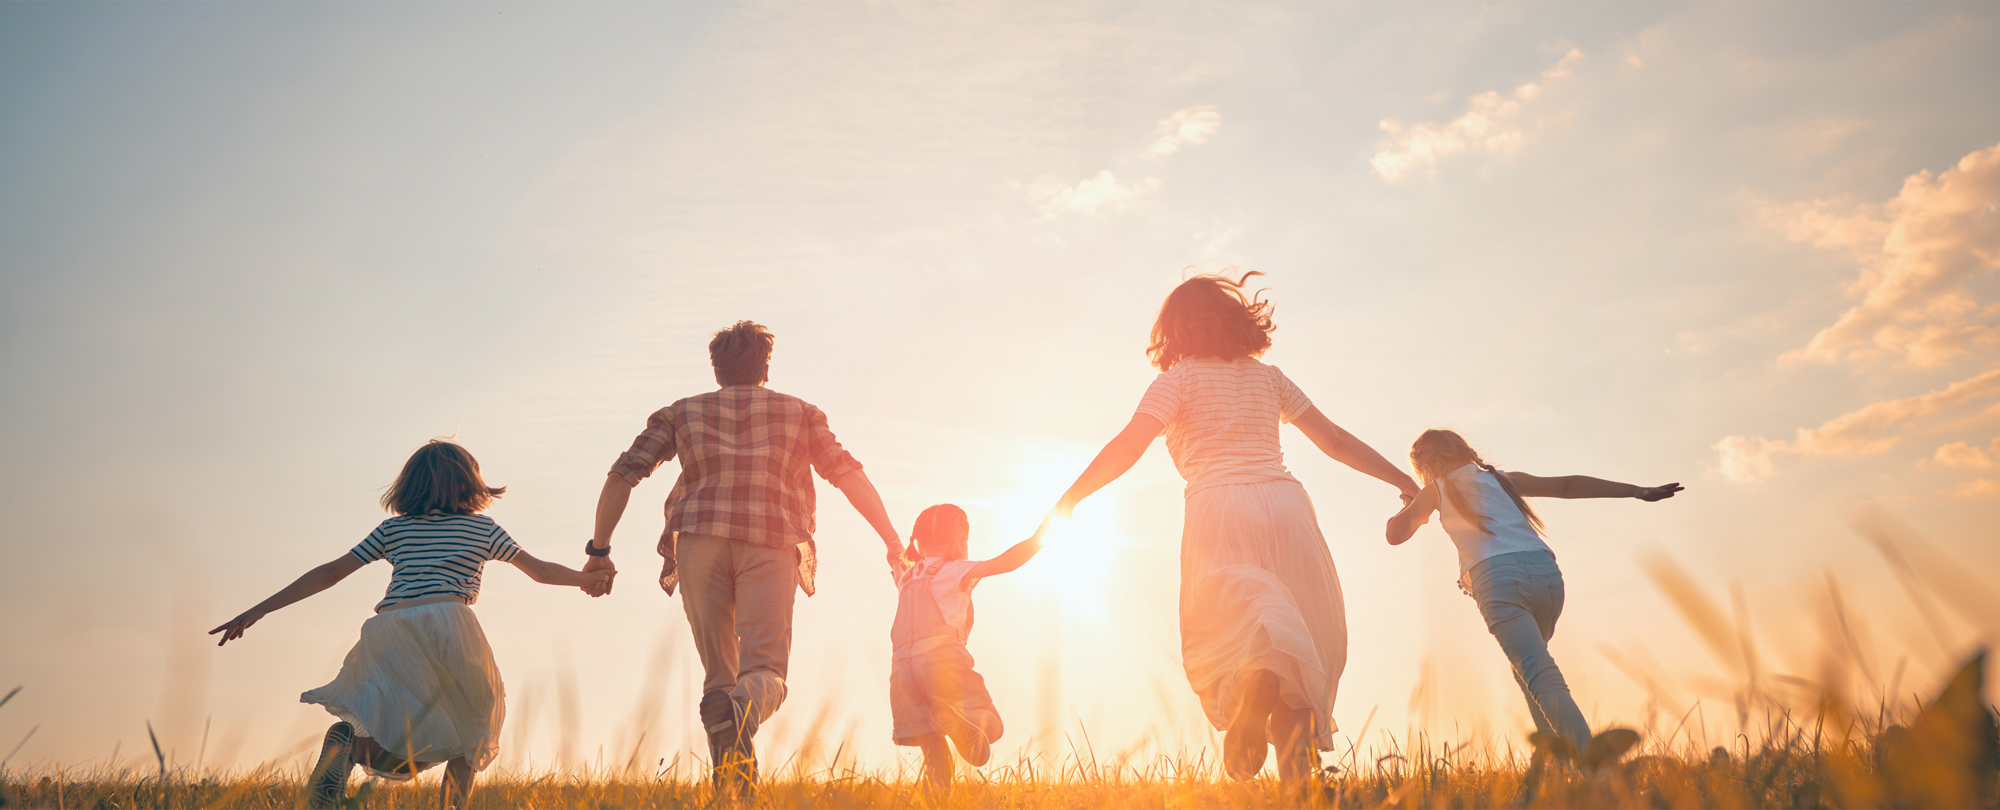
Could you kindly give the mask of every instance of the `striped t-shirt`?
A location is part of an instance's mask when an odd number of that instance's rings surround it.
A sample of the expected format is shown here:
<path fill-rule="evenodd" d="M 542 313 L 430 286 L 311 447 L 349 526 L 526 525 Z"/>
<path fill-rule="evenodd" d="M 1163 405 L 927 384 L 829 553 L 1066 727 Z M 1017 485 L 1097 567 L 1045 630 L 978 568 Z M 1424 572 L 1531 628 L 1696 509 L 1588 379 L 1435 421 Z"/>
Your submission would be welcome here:
<path fill-rule="evenodd" d="M 1311 400 L 1277 368 L 1248 357 L 1232 360 L 1194 357 L 1184 358 L 1154 380 L 1136 409 L 1162 421 L 1169 451 L 1190 493 L 1207 486 L 1293 479 L 1283 464 L 1279 428 L 1312 408 Z"/>
<path fill-rule="evenodd" d="M 384 521 L 349 553 L 365 564 L 387 558 L 394 567 L 386 596 L 376 607 L 377 612 L 400 603 L 432 596 L 460 596 L 469 604 L 476 601 L 480 589 L 482 565 L 488 560 L 511 561 L 521 549 L 493 519 L 480 515 L 429 515 L 393 517 Z"/>

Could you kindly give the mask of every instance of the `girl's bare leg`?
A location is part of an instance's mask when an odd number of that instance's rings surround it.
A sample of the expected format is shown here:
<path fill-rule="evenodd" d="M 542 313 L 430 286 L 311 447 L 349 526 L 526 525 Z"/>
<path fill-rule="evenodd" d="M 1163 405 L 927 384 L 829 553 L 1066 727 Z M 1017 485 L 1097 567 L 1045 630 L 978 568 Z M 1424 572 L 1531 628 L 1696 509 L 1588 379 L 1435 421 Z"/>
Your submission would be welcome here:
<path fill-rule="evenodd" d="M 952 754 L 944 734 L 934 733 L 920 738 L 919 745 L 924 755 L 924 769 L 927 782 L 931 788 L 941 790 L 949 788 L 953 772 Z"/>
<path fill-rule="evenodd" d="M 474 773 L 468 761 L 463 756 L 447 761 L 441 786 L 440 799 L 440 810 L 465 810 L 474 777 Z"/>

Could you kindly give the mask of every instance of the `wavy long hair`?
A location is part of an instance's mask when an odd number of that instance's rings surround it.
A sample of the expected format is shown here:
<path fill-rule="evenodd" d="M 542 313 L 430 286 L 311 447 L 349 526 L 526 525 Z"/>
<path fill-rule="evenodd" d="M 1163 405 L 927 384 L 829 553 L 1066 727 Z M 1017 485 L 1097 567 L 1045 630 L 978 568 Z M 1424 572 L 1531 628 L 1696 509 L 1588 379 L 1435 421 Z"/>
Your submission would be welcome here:
<path fill-rule="evenodd" d="M 1235 279 L 1223 274 L 1202 274 L 1186 279 L 1167 296 L 1154 323 L 1147 353 L 1152 363 L 1164 373 L 1186 357 L 1212 357 L 1225 360 L 1260 356 L 1273 345 L 1270 335 L 1275 329 L 1272 304 L 1262 299 L 1263 290 L 1246 293 L 1248 279 L 1263 274 L 1252 270 Z"/>
<path fill-rule="evenodd" d="M 1472 464 L 1482 471 L 1492 474 L 1537 534 L 1546 534 L 1543 522 L 1505 474 L 1483 460 L 1461 435 L 1452 430 L 1431 429 L 1423 432 L 1411 446 L 1410 457 L 1418 476 L 1427 487 L 1445 474 L 1466 464 Z M 1491 532 L 1490 516 L 1472 507 L 1460 487 L 1440 485 L 1443 493 L 1461 513 L 1473 517 L 1484 531 Z"/>

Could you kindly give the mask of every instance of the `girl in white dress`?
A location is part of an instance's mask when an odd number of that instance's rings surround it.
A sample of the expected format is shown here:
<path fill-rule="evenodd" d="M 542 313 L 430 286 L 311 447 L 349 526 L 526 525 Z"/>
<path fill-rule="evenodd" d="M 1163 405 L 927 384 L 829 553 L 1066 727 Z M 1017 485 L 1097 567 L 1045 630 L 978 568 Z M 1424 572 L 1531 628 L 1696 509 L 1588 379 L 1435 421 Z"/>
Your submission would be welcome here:
<path fill-rule="evenodd" d="M 1537 730 L 1533 738 L 1538 750 L 1592 764 L 1617 758 L 1638 741 L 1637 733 L 1620 728 L 1593 735 L 1547 647 L 1564 604 L 1564 583 L 1552 549 L 1542 540 L 1543 524 L 1524 497 L 1589 498 L 1635 498 L 1649 502 L 1669 498 L 1683 489 L 1678 483 L 1646 488 L 1584 476 L 1540 477 L 1518 472 L 1503 472 L 1486 463 L 1457 432 L 1436 429 L 1423 432 L 1410 449 L 1413 465 L 1425 485 L 1415 499 L 1389 520 L 1386 530 L 1388 543 L 1400 546 L 1436 511 L 1458 553 L 1461 588 L 1474 598 L 1489 629 L 1508 658 L 1515 677 L 1525 697 Z"/>
<path fill-rule="evenodd" d="M 1344 604 L 1337 573 L 1306 490 L 1284 467 L 1279 440 L 1280 424 L 1292 423 L 1326 455 L 1414 497 L 1419 488 L 1408 475 L 1323 415 L 1280 370 L 1256 360 L 1271 346 L 1271 304 L 1245 293 L 1245 276 L 1200 275 L 1186 280 L 1166 298 L 1153 329 L 1148 354 L 1160 371 L 1125 429 L 1102 450 L 1056 505 L 1055 514 L 1066 517 L 1078 502 L 1126 472 L 1161 434 L 1187 486 L 1181 562 L 1180 623 L 1184 669 L 1213 727 L 1225 731 L 1224 770 L 1232 779 L 1250 779 L 1262 769 L 1271 743 L 1277 744 L 1279 776 L 1293 780 L 1312 774 L 1320 751 L 1332 748 L 1332 708 L 1347 655 Z"/>
<path fill-rule="evenodd" d="M 385 778 L 402 780 L 439 763 L 447 763 L 440 795 L 441 808 L 464 808 L 474 774 L 493 761 L 504 716 L 504 687 L 485 636 L 470 605 L 477 600 L 483 563 L 491 559 L 512 564 L 537 582 L 586 588 L 610 576 L 610 571 L 584 573 L 528 555 L 493 519 L 477 514 L 505 490 L 484 484 L 476 460 L 458 444 L 436 439 L 415 451 L 381 501 L 394 514 L 349 552 L 304 574 L 292 584 L 213 631 L 223 643 L 238 638 L 265 615 L 329 588 L 373 560 L 388 559 L 395 566 L 387 593 L 361 628 L 360 638 L 331 684 L 303 693 L 302 702 L 320 704 L 339 719 L 329 729 L 309 784 L 308 805 L 317 808 L 338 807 L 352 766 L 360 765 Z"/>

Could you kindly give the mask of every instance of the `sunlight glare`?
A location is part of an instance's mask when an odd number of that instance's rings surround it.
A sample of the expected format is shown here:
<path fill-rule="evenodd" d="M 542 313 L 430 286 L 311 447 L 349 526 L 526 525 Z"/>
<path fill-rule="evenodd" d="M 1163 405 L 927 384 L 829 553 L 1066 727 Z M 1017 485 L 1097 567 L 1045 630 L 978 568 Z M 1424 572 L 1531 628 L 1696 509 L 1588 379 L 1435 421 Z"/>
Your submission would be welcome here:
<path fill-rule="evenodd" d="M 1102 490 L 1079 506 L 1069 519 L 1057 519 L 1044 536 L 1044 549 L 1018 572 L 1021 581 L 1037 589 L 1053 593 L 1061 602 L 1065 613 L 1102 619 L 1105 614 L 1104 591 L 1119 549 L 1127 543 L 1116 531 L 1117 497 Z M 1087 466 L 1089 457 L 1078 454 L 1045 454 L 1012 468 L 1016 486 L 1000 497 L 975 502 L 989 511 L 1001 534 L 993 542 L 989 555 L 1032 534 L 1071 480 Z"/>

